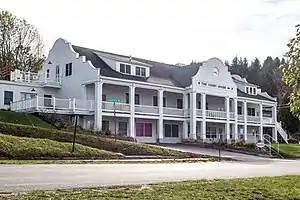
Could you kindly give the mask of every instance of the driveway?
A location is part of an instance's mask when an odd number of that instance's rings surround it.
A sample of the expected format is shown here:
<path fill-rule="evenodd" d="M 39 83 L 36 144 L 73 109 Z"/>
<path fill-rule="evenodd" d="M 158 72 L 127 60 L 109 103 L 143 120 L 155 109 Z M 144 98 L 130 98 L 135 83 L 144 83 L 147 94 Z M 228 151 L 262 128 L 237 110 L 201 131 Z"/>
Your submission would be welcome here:
<path fill-rule="evenodd" d="M 0 192 L 19 192 L 33 190 L 42 190 L 65 189 L 110 186 L 114 186 L 134 184 L 144 184 L 168 181 L 176 181 L 200 179 L 229 178 L 238 178 L 264 176 L 273 176 L 293 174 L 300 174 L 300 161 L 295 161 L 281 160 L 283 161 L 265 162 L 219 162 L 197 163 L 160 164 L 83 164 L 79 165 L 75 164 L 66 165 L 62 164 L 54 165 L 0 165 Z"/>
<path fill-rule="evenodd" d="M 162 144 L 159 146 L 165 147 L 171 149 L 178 150 L 186 152 L 190 152 L 192 153 L 205 155 L 212 156 L 217 156 L 219 155 L 219 151 L 218 149 L 206 148 L 193 145 L 175 144 Z M 251 155 L 241 153 L 237 153 L 223 150 L 221 150 L 221 157 L 225 157 L 234 159 L 240 161 L 257 162 L 255 161 L 263 162 L 261 161 L 270 162 L 276 160 L 280 160 L 278 159 L 269 158 L 265 157 L 262 157 Z"/>

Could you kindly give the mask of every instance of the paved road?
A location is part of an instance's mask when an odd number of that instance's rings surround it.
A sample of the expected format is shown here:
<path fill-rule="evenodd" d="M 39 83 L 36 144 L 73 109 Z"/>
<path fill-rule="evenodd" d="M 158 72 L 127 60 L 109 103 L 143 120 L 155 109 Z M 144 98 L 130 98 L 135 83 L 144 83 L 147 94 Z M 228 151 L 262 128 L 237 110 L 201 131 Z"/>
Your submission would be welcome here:
<path fill-rule="evenodd" d="M 213 156 L 218 156 L 219 152 L 219 150 L 218 149 L 206 148 L 201 147 L 192 145 L 172 144 L 163 144 L 162 147 L 164 147 L 177 150 L 199 154 Z M 265 157 L 261 157 L 252 155 L 245 154 L 232 152 L 223 150 L 221 152 L 221 156 L 224 157 L 232 158 L 239 161 L 255 162 L 259 161 L 259 162 L 263 161 L 267 162 L 271 162 L 279 159 L 273 159 Z"/>
<path fill-rule="evenodd" d="M 95 164 L 75 165 L 77 164 L 65 165 L 0 165 L 0 191 L 11 192 L 18 192 L 32 190 L 44 190 L 95 187 L 118 185 L 139 184 L 155 183 L 165 181 L 174 181 L 198 179 L 229 178 L 263 176 L 269 176 L 293 174 L 300 174 L 300 161 L 283 161 L 263 162 L 224 162 L 200 163 L 160 164 L 104 164 L 100 165 Z"/>

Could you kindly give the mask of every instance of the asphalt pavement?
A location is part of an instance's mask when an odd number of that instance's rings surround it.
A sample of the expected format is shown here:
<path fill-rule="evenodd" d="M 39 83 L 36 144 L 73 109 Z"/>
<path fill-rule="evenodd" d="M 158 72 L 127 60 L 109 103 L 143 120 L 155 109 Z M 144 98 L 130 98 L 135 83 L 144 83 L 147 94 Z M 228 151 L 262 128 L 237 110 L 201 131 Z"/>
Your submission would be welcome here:
<path fill-rule="evenodd" d="M 300 174 L 300 161 L 281 160 L 277 160 L 272 162 L 259 161 L 255 162 L 219 162 L 197 163 L 160 164 L 71 164 L 67 165 L 63 164 L 41 165 L 0 165 L 0 192 L 18 192 L 34 190 L 42 190 L 65 189 L 95 187 L 114 186 L 134 184 L 145 184 L 169 181 L 176 181 L 200 179 L 231 178 L 239 178 L 263 176 L 275 176 L 293 174 Z"/>

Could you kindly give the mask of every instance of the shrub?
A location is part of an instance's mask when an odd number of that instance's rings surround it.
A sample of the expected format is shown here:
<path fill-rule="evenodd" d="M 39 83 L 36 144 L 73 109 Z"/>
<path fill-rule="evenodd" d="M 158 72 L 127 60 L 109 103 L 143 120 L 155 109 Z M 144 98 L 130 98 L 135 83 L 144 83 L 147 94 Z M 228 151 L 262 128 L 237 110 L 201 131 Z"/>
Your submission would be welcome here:
<path fill-rule="evenodd" d="M 76 134 L 76 142 L 83 145 L 105 150 L 114 152 L 118 152 L 127 155 L 156 155 L 167 156 L 190 157 L 198 157 L 200 156 L 190 153 L 182 152 L 154 146 L 145 144 L 126 141 L 116 140 L 108 138 L 83 134 Z M 73 133 L 61 131 L 59 130 L 33 127 L 22 125 L 2 123 L 0 121 L 0 133 L 22 137 L 41 138 L 45 138 L 56 141 L 63 142 L 73 142 Z"/>
<path fill-rule="evenodd" d="M 288 143 L 297 144 L 299 144 L 299 140 L 292 138 L 291 137 L 288 141 Z"/>

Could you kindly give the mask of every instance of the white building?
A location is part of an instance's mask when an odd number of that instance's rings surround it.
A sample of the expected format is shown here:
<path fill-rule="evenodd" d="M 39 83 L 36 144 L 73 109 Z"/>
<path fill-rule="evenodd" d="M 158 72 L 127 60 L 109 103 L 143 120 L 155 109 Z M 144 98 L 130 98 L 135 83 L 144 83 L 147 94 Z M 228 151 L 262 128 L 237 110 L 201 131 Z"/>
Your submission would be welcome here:
<path fill-rule="evenodd" d="M 94 129 L 98 131 L 110 131 L 135 137 L 138 142 L 154 143 L 158 141 L 162 143 L 178 143 L 185 139 L 196 139 L 208 142 L 220 139 L 229 141 L 233 140 L 237 141 L 244 140 L 249 143 L 254 143 L 263 140 L 265 134 L 270 134 L 276 142 L 278 133 L 287 141 L 287 136 L 276 119 L 276 99 L 261 91 L 259 87 L 236 75 L 231 75 L 226 66 L 218 58 L 213 58 L 201 63 L 193 63 L 187 66 L 173 65 L 126 56 L 75 46 L 62 39 L 58 39 L 50 51 L 43 68 L 39 74 L 16 71 L 11 73 L 11 81 L 0 81 L 0 94 L 4 94 L 0 101 L 0 108 L 8 108 L 12 100 L 11 110 L 22 112 L 52 112 L 60 114 L 76 114 L 81 116 L 80 123 L 86 129 Z M 110 102 L 115 100 L 115 119 L 114 115 L 114 102 Z"/>

